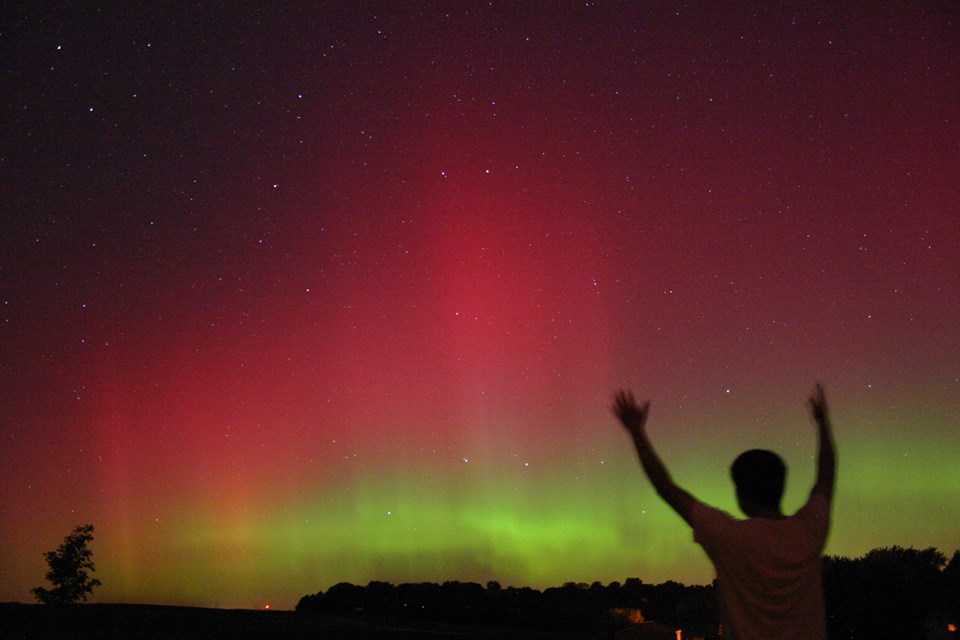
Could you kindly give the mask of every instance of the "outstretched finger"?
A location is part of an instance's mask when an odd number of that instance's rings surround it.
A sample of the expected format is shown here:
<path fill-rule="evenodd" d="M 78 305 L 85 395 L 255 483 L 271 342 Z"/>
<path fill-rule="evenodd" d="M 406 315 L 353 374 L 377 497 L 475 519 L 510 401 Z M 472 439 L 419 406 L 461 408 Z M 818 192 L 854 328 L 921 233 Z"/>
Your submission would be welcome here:
<path fill-rule="evenodd" d="M 619 390 L 614 394 L 613 398 L 613 402 L 611 406 L 613 413 L 619 416 L 621 414 L 622 410 L 626 403 L 624 390 Z"/>

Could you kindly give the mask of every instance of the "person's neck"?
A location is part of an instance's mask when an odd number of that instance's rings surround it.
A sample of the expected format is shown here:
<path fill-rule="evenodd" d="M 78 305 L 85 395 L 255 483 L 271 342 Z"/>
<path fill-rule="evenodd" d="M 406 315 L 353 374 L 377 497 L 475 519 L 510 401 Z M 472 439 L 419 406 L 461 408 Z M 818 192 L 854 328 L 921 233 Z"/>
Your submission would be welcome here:
<path fill-rule="evenodd" d="M 741 497 L 741 508 L 745 514 L 750 518 L 780 519 L 784 517 L 779 505 L 774 507 L 770 507 L 759 505 L 749 500 L 743 500 Z"/>
<path fill-rule="evenodd" d="M 771 519 L 780 519 L 784 517 L 780 509 L 778 508 L 757 508 L 747 515 L 752 518 L 757 517 Z"/>

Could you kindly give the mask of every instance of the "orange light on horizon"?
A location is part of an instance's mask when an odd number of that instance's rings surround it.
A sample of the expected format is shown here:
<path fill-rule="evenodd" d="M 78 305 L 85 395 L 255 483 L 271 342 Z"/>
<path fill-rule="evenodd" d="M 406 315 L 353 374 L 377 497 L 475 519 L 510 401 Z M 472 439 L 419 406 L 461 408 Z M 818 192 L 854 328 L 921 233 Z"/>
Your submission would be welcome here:
<path fill-rule="evenodd" d="M 644 623 L 645 619 L 640 609 L 619 608 L 615 608 L 611 610 L 613 614 L 623 618 L 634 624 Z"/>

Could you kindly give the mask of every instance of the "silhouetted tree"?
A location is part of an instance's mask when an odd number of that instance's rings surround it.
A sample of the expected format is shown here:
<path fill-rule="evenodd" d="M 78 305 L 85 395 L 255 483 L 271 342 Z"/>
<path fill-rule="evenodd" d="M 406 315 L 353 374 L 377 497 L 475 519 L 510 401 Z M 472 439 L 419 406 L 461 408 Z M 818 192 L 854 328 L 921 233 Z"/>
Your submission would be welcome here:
<path fill-rule="evenodd" d="M 440 608 L 442 619 L 451 622 L 462 624 L 473 624 L 488 617 L 488 608 L 489 598 L 485 590 L 480 584 L 472 582 L 445 581 L 440 591 Z"/>
<path fill-rule="evenodd" d="M 949 614 L 953 619 L 954 624 L 960 623 L 960 550 L 955 550 L 950 560 L 941 572 L 942 590 L 942 602 L 940 608 L 940 613 Z"/>
<path fill-rule="evenodd" d="M 56 550 L 47 552 L 44 556 L 50 568 L 45 577 L 49 581 L 54 585 L 53 589 L 38 587 L 30 590 L 41 603 L 55 605 L 65 605 L 81 600 L 86 601 L 93 588 L 101 584 L 99 580 L 90 577 L 88 572 L 94 572 L 92 552 L 86 545 L 93 540 L 93 524 L 76 526 Z"/>
<path fill-rule="evenodd" d="M 399 607 L 396 587 L 389 583 L 382 581 L 372 581 L 368 583 L 363 595 L 363 607 L 365 611 L 383 615 L 396 614 Z"/>
<path fill-rule="evenodd" d="M 308 594 L 301 597 L 296 606 L 295 610 L 300 613 L 316 613 L 323 610 L 323 591 L 319 591 L 314 594 Z"/>
<path fill-rule="evenodd" d="M 925 621 L 938 597 L 939 573 L 946 560 L 943 554 L 934 548 L 920 550 L 896 546 L 889 548 L 874 549 L 864 557 L 865 567 L 864 585 L 874 585 L 871 611 L 873 620 L 881 620 L 885 614 L 888 618 L 883 628 L 874 629 L 873 637 L 906 640 L 910 638 L 925 638 Z"/>
<path fill-rule="evenodd" d="M 925 624 L 942 599 L 945 582 L 941 573 L 946 557 L 934 547 L 920 550 L 895 546 L 874 549 L 861 558 L 826 557 L 823 564 L 828 628 L 830 638 L 869 638 L 877 640 L 922 640 L 926 635 Z"/>
<path fill-rule="evenodd" d="M 337 613 L 347 613 L 357 610 L 362 610 L 365 588 L 344 582 L 331 586 L 323 596 L 322 601 L 322 610 Z"/>

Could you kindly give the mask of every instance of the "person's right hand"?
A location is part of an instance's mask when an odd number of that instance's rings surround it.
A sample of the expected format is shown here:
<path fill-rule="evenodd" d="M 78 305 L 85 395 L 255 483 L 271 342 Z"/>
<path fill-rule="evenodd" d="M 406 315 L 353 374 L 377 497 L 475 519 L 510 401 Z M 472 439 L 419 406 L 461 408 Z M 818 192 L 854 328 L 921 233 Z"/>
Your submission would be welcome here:
<path fill-rule="evenodd" d="M 645 424 L 650 404 L 647 400 L 642 406 L 637 403 L 631 391 L 620 390 L 615 394 L 612 409 L 613 413 L 617 416 L 625 428 L 633 435 L 638 435 L 642 434 Z"/>

